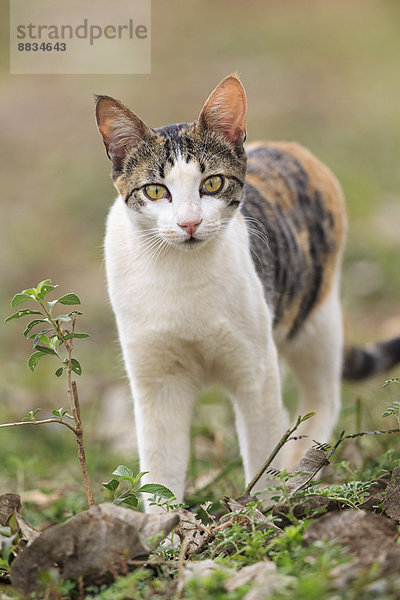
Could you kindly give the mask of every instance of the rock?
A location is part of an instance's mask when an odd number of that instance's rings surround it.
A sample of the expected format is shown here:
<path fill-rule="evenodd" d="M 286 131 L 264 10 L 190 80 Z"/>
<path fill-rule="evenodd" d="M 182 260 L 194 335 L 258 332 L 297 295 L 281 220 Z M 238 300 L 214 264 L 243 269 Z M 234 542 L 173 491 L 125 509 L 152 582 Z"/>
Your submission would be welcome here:
<path fill-rule="evenodd" d="M 375 562 L 382 564 L 389 551 L 395 547 L 395 540 L 397 536 L 397 524 L 381 515 L 355 510 L 346 510 L 335 513 L 328 513 L 311 523 L 304 533 L 304 541 L 306 545 L 324 538 L 335 541 L 345 547 L 349 553 L 357 558 L 359 565 L 370 566 Z"/>
<path fill-rule="evenodd" d="M 97 505 L 73 517 L 70 521 L 47 529 L 27 547 L 22 551 L 13 563 L 11 571 L 11 583 L 23 594 L 31 593 L 37 587 L 41 571 L 55 570 L 60 579 L 68 579 L 75 580 L 82 576 L 85 585 L 111 582 L 115 574 L 127 569 L 130 560 L 147 557 L 153 549 L 179 522 L 179 517 L 175 513 L 156 514 L 152 515 L 140 513 L 109 503 Z"/>
<path fill-rule="evenodd" d="M 386 493 L 383 502 L 383 504 L 386 515 L 398 523 L 400 523 L 400 467 L 396 467 L 393 471 L 391 479 L 386 489 Z"/>

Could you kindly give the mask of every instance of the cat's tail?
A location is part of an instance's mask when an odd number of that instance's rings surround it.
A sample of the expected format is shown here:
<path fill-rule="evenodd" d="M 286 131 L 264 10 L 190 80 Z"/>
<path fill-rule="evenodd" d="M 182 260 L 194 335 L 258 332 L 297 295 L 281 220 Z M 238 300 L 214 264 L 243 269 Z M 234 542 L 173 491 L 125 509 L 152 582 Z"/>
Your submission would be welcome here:
<path fill-rule="evenodd" d="M 400 336 L 390 340 L 369 345 L 365 347 L 354 346 L 346 349 L 344 356 L 342 375 L 344 379 L 351 380 L 361 380 L 369 377 L 389 370 L 400 362 Z"/>

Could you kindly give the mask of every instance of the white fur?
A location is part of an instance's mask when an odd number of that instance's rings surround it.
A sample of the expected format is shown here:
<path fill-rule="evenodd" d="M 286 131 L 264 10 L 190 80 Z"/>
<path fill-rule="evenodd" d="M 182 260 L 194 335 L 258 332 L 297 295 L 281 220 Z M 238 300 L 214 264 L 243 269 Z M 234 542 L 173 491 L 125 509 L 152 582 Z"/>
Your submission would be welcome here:
<path fill-rule="evenodd" d="M 183 498 L 186 470 L 189 452 L 189 436 L 192 410 L 199 390 L 213 383 L 224 385 L 233 402 L 246 480 L 250 480 L 285 430 L 286 416 L 282 405 L 277 351 L 272 332 L 272 318 L 250 254 L 247 227 L 238 213 L 231 220 L 226 205 L 215 197 L 200 197 L 198 193 L 202 177 L 195 164 L 177 161 L 166 182 L 172 196 L 172 203 L 167 200 L 149 202 L 141 214 L 127 207 L 121 197 L 117 198 L 109 213 L 105 243 L 105 251 L 109 292 L 116 318 L 125 362 L 133 393 L 141 470 L 149 471 L 146 481 L 164 484 L 173 490 L 179 502 Z M 301 378 L 307 411 L 322 401 L 323 413 L 323 441 L 327 441 L 337 416 L 338 396 L 338 372 L 341 353 L 340 317 L 336 291 L 310 320 L 310 324 L 294 345 L 284 348 L 286 357 Z M 202 221 L 196 234 L 204 241 L 186 251 L 183 242 L 188 236 L 176 223 L 182 211 L 197 211 Z M 318 374 L 321 364 L 320 358 L 325 350 L 334 359 L 330 369 L 332 376 Z M 332 351 L 327 337 L 321 350 L 321 337 L 327 324 L 333 335 Z M 156 230 L 159 239 L 150 238 L 150 248 L 146 230 Z M 321 439 L 318 420 L 310 433 Z M 307 364 L 305 348 L 312 350 Z M 289 468 L 298 455 L 294 451 Z M 301 372 L 310 372 L 309 380 Z"/>

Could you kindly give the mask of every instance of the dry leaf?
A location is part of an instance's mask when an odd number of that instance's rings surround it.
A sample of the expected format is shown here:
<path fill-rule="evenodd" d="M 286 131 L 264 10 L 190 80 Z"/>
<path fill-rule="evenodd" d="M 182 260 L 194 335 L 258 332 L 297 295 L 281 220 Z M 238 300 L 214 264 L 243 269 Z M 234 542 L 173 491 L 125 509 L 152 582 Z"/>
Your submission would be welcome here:
<path fill-rule="evenodd" d="M 197 519 L 195 515 L 188 510 L 180 508 L 174 511 L 180 518 L 180 523 L 176 528 L 175 532 L 179 537 L 182 544 L 185 544 L 186 548 L 186 555 L 190 556 L 201 551 L 206 544 L 214 537 L 211 532 L 211 528 L 204 525 L 201 520 Z"/>
<path fill-rule="evenodd" d="M 11 583 L 21 592 L 25 594 L 32 592 L 36 588 L 40 572 L 50 569 L 57 569 L 60 579 L 74 580 L 82 577 L 86 585 L 92 583 L 97 585 L 112 580 L 114 574 L 127 570 L 130 560 L 147 557 L 152 550 L 173 528 L 179 521 L 179 517 L 173 513 L 169 513 L 153 515 L 140 513 L 109 503 L 94 506 L 75 516 L 69 522 L 46 529 L 31 545 L 23 550 L 11 566 Z"/>
<path fill-rule="evenodd" d="M 306 486 L 320 470 L 321 468 L 329 463 L 323 450 L 316 448 L 309 448 L 297 466 L 293 474 L 295 477 L 287 482 L 287 489 L 290 496 Z M 297 478 L 295 474 L 299 474 Z"/>
<path fill-rule="evenodd" d="M 22 507 L 21 504 L 21 499 L 19 495 L 14 493 L 7 493 L 0 496 L 0 525 L 6 526 L 12 516 L 14 515 L 18 526 L 21 538 L 27 541 L 27 545 L 33 542 L 41 533 L 31 526 L 22 516 L 20 512 Z"/>
<path fill-rule="evenodd" d="M 276 526 L 270 517 L 266 517 L 258 508 L 252 507 L 250 513 L 244 515 L 244 510 L 249 502 L 257 501 L 257 498 L 249 495 L 248 493 L 236 499 L 233 499 L 226 497 L 221 500 L 221 504 L 229 510 L 231 514 L 225 515 L 220 518 L 220 525 L 219 530 L 226 527 L 227 524 L 231 525 L 235 521 L 247 526 L 253 526 L 258 530 L 269 531 L 268 540 L 274 535 L 282 533 L 282 529 Z"/>

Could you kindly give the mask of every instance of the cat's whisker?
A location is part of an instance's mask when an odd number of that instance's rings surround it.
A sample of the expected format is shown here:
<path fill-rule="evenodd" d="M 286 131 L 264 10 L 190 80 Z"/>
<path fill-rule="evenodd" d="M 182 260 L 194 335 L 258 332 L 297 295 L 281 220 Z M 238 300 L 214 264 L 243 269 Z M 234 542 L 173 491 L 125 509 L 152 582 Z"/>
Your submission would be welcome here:
<path fill-rule="evenodd" d="M 267 233 L 262 232 L 258 229 L 253 224 L 249 223 L 247 223 L 248 230 L 251 238 L 252 236 L 256 237 L 265 244 L 266 247 L 269 248 L 269 240 L 266 234 Z"/>
<path fill-rule="evenodd" d="M 253 217 L 251 217 L 247 215 L 242 215 L 244 220 L 250 229 L 254 232 L 256 231 L 257 233 L 262 235 L 264 236 L 267 241 L 268 239 L 268 233 L 264 224 L 259 220 Z"/>
<path fill-rule="evenodd" d="M 140 260 L 143 258 L 147 258 L 152 251 L 158 246 L 160 242 L 160 238 L 156 237 L 154 237 L 154 238 L 148 241 L 147 243 L 143 244 L 140 250 L 136 256 L 136 260 Z"/>
<path fill-rule="evenodd" d="M 155 263 L 157 263 L 160 258 L 161 254 L 162 254 L 166 247 L 166 244 L 164 240 L 160 240 L 160 243 L 156 249 L 152 256 L 152 261 Z"/>

